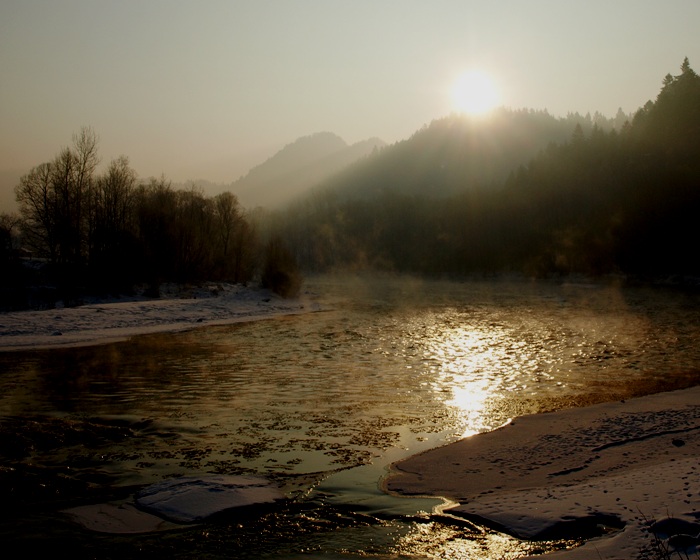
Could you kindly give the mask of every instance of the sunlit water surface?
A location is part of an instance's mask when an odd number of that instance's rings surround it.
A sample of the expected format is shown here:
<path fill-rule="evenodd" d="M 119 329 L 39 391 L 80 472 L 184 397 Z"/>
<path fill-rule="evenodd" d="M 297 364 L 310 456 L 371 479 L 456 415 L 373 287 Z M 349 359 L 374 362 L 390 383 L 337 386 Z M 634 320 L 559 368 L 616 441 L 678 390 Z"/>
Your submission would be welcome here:
<path fill-rule="evenodd" d="M 441 500 L 391 497 L 381 492 L 378 485 L 390 463 L 419 451 L 497 427 L 517 415 L 622 398 L 700 383 L 700 297 L 681 290 L 621 289 L 603 285 L 518 282 L 426 282 L 414 280 L 321 278 L 309 280 L 307 290 L 323 311 L 253 323 L 195 330 L 186 333 L 140 337 L 123 343 L 78 349 L 0 354 L 0 493 L 6 503 L 2 516 L 2 539 L 42 552 L 66 545 L 79 557 L 151 557 L 276 558 L 310 557 L 513 558 L 569 543 L 525 543 L 498 533 L 483 531 L 433 511 Z M 103 535 L 79 528 L 60 513 L 63 507 L 130 499 L 136 489 L 171 476 L 213 474 L 258 474 L 276 479 L 291 499 L 271 510 L 225 516 L 208 523 L 165 533 L 123 536 Z"/>

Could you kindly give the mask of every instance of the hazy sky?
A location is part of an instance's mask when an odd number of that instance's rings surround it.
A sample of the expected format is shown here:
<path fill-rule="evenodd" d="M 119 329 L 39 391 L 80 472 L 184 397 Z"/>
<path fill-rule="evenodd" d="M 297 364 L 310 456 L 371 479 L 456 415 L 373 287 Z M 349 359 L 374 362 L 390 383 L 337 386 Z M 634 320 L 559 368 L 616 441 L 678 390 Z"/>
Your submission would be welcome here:
<path fill-rule="evenodd" d="M 612 117 L 619 107 L 629 113 L 656 96 L 666 73 L 677 74 L 684 56 L 700 71 L 700 0 L 265 0 L 0 0 L 0 212 L 18 176 L 54 156 L 84 124 L 93 127 L 99 136 L 103 163 L 125 153 L 141 177 L 165 175 L 176 181 L 199 178 L 229 183 L 297 137 L 328 130 L 352 143 L 375 135 L 390 143 L 407 137 L 423 125 L 452 111 L 450 90 L 460 74 L 474 67 L 491 76 L 506 107 L 546 109 L 556 115 L 597 110 Z"/>

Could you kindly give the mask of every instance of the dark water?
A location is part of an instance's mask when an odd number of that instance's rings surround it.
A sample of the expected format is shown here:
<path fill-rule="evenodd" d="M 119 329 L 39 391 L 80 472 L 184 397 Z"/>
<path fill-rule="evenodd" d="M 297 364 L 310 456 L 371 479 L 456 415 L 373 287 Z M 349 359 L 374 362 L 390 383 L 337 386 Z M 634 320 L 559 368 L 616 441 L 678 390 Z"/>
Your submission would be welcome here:
<path fill-rule="evenodd" d="M 514 558 L 561 543 L 532 544 L 473 527 L 433 511 L 442 500 L 391 497 L 378 490 L 390 462 L 463 436 L 496 428 L 513 416 L 628 397 L 700 383 L 700 296 L 686 291 L 550 283 L 373 281 L 319 278 L 307 284 L 326 311 L 254 323 L 202 329 L 180 334 L 146 336 L 122 343 L 89 348 L 0 354 L 0 494 L 5 505 L 0 516 L 2 540 L 40 554 L 65 546 L 76 557 L 119 558 L 290 558 L 299 557 Z M 137 535 L 107 535 L 82 529 L 61 512 L 66 508 L 93 503 L 129 501 L 137 489 L 165 478 L 211 474 L 257 474 L 274 479 L 291 499 L 275 508 L 226 514 L 204 524 L 161 533 Z"/>

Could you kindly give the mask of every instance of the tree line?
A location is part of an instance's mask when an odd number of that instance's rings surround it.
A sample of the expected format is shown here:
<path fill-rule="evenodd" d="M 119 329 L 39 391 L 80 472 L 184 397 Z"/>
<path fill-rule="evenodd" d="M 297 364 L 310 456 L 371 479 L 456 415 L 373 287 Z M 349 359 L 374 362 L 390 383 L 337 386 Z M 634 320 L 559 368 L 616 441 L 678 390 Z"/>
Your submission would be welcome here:
<path fill-rule="evenodd" d="M 111 294 L 130 293 L 136 284 L 146 284 L 154 296 L 162 282 L 193 283 L 208 281 L 247 282 L 261 273 L 265 285 L 282 291 L 299 288 L 289 279 L 294 270 L 280 271 L 278 264 L 284 260 L 276 241 L 265 247 L 256 228 L 230 191 L 209 198 L 195 187 L 176 191 L 164 177 L 140 183 L 127 157 L 122 156 L 111 161 L 103 173 L 96 172 L 99 161 L 97 136 L 91 128 L 83 128 L 73 139 L 73 145 L 62 150 L 52 161 L 38 165 L 21 178 L 15 191 L 20 213 L 19 217 L 4 215 L 0 221 L 0 256 L 5 264 L 2 289 L 4 307 L 24 307 L 34 304 L 51 304 L 51 299 L 61 299 L 69 303 L 88 293 Z M 37 266 L 29 267 L 20 259 L 19 244 Z M 280 288 L 282 279 L 289 285 Z"/>
<path fill-rule="evenodd" d="M 336 179 L 333 188 L 320 189 L 276 218 L 276 228 L 290 242 L 299 261 L 307 269 L 322 271 L 332 269 L 367 268 L 435 275 L 454 275 L 515 272 L 538 276 L 556 274 L 699 275 L 697 250 L 700 234 L 696 224 L 700 209 L 700 79 L 685 59 L 679 75 L 666 75 L 659 95 L 626 120 L 620 111 L 612 123 L 598 117 L 581 119 L 572 114 L 557 124 L 544 113 L 520 112 L 496 115 L 495 127 L 476 131 L 473 124 L 458 115 L 439 121 L 398 146 L 384 149 L 373 161 L 362 163 Z M 569 123 L 566 140 L 552 140 L 520 165 L 504 168 L 530 149 L 536 127 L 555 127 Z"/>

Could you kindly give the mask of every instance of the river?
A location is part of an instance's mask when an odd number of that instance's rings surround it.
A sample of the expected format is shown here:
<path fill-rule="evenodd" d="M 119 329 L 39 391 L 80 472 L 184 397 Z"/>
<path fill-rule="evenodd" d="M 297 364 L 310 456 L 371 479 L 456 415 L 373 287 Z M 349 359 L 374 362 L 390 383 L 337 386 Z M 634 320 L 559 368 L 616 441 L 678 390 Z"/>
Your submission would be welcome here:
<path fill-rule="evenodd" d="M 579 283 L 512 281 L 471 281 L 465 282 L 319 277 L 307 281 L 307 289 L 319 301 L 320 312 L 173 334 L 144 336 L 103 346 L 0 354 L 0 494 L 4 503 L 0 533 L 5 543 L 41 555 L 63 548 L 78 558 L 504 558 L 512 558 L 573 543 L 529 543 L 474 527 L 438 512 L 442 500 L 387 496 L 378 487 L 391 461 L 500 426 L 514 416 L 637 396 L 700 383 L 700 294 L 695 291 Z M 206 523 L 158 533 L 115 535 L 93 532 L 78 526 L 62 511 L 82 504 L 129 501 L 138 488 L 173 477 L 215 474 L 259 474 L 280 484 L 289 500 L 271 508 L 220 516 Z"/>

